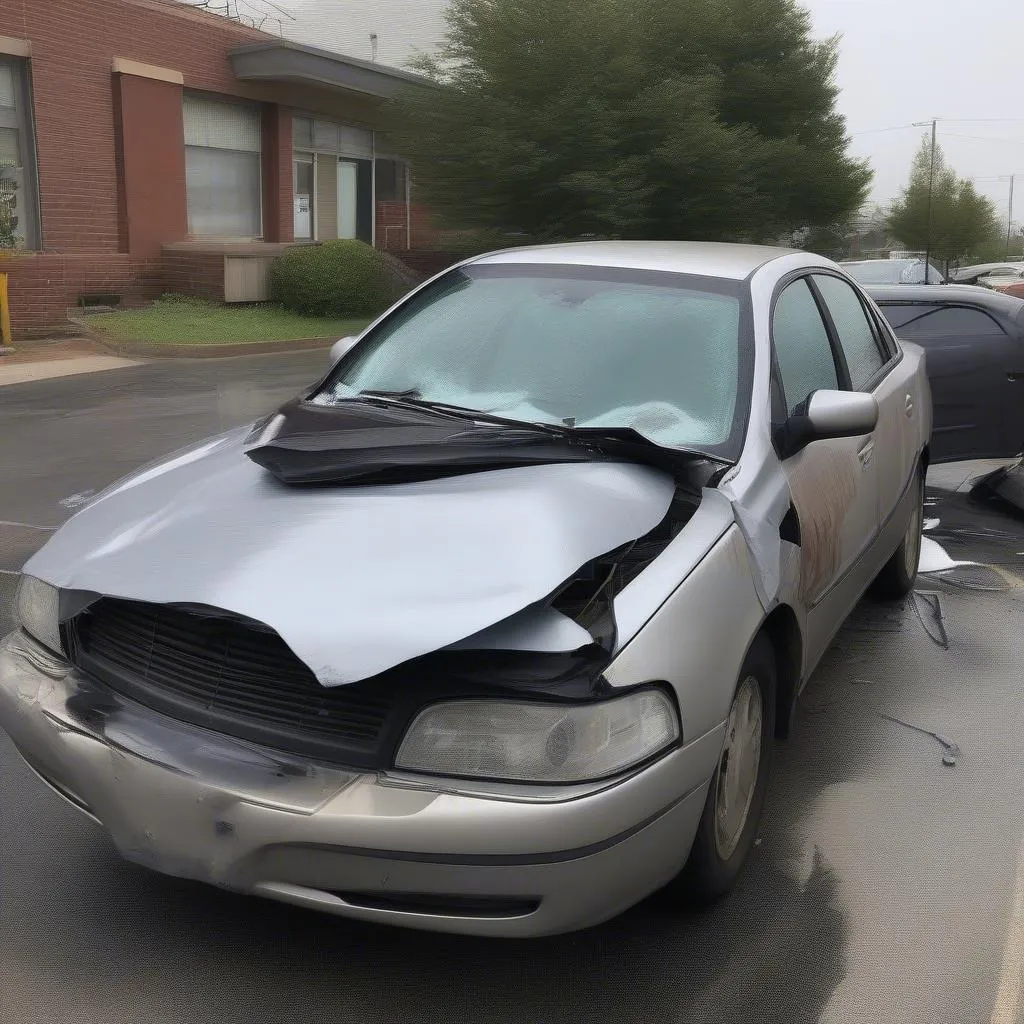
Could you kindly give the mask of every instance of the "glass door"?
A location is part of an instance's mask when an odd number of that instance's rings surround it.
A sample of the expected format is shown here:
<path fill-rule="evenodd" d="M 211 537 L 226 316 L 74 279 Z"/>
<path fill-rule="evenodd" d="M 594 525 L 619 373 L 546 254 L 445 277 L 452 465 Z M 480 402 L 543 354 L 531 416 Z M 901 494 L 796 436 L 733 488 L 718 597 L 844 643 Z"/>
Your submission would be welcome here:
<path fill-rule="evenodd" d="M 357 161 L 341 159 L 338 166 L 337 196 L 338 238 L 345 239 L 354 239 L 358 237 L 358 218 L 359 206 L 358 201 L 359 167 Z"/>
<path fill-rule="evenodd" d="M 314 199 L 315 195 L 314 178 L 314 162 L 312 154 L 296 153 L 294 157 L 293 168 L 294 216 L 294 239 L 299 240 L 312 240 L 314 236 Z"/>

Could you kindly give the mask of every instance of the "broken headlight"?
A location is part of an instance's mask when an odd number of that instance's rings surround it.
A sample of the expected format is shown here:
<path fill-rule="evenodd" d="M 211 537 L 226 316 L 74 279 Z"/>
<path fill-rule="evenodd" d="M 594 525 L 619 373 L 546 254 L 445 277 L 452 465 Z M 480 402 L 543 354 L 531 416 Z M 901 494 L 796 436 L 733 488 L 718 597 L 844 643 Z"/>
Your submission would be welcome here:
<path fill-rule="evenodd" d="M 59 589 L 32 576 L 22 575 L 19 582 L 15 605 L 18 624 L 26 632 L 53 652 L 62 652 L 62 646 L 60 637 L 58 612 L 59 606 Z"/>
<path fill-rule="evenodd" d="M 436 704 L 421 711 L 408 729 L 396 757 L 397 768 L 442 775 L 544 783 L 581 783 L 614 775 L 650 758 L 675 743 L 680 734 L 679 718 L 671 698 L 661 690 L 647 689 L 599 703 L 571 705 L 509 700 L 460 700 Z"/>

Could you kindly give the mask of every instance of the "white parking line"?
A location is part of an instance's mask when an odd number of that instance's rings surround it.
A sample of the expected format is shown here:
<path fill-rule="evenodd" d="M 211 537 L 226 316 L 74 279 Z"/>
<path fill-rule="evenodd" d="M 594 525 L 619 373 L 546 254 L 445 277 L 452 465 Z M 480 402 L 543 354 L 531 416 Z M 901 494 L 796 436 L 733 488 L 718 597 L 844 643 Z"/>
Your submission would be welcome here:
<path fill-rule="evenodd" d="M 1022 845 L 1018 859 L 1014 903 L 1004 949 L 1000 983 L 991 1019 L 991 1024 L 1020 1024 L 1022 989 L 1024 982 L 1024 845 Z"/>

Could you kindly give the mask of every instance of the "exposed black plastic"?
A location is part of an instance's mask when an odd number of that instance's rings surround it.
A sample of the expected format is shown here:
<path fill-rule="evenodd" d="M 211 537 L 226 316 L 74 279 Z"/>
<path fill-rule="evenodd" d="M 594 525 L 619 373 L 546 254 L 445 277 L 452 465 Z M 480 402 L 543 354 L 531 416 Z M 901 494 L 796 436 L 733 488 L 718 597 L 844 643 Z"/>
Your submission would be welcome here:
<path fill-rule="evenodd" d="M 326 689 L 272 629 L 257 628 L 236 617 L 219 616 L 215 609 L 192 610 L 105 597 L 63 627 L 63 641 L 74 665 L 115 692 L 170 717 L 284 751 L 360 769 L 377 770 L 389 767 L 408 722 L 426 704 L 459 697 L 524 697 L 578 703 L 601 699 L 627 691 L 613 689 L 601 676 L 609 661 L 609 652 L 595 643 L 570 654 L 490 651 L 440 651 L 419 657 L 362 682 Z"/>
<path fill-rule="evenodd" d="M 600 460 L 648 464 L 675 473 L 697 462 L 711 472 L 722 469 L 725 464 L 694 454 L 654 445 L 631 428 L 607 430 L 512 423 L 496 418 L 477 420 L 470 415 L 370 395 L 323 407 L 295 399 L 280 410 L 281 419 L 273 437 L 247 450 L 246 454 L 282 482 L 292 485 L 407 482 L 499 468 Z"/>
<path fill-rule="evenodd" d="M 677 489 L 666 515 L 652 531 L 632 542 L 587 563 L 565 583 L 553 597 L 551 605 L 590 631 L 598 645 L 611 654 L 616 644 L 616 628 L 612 604 L 616 595 L 659 555 L 683 528 L 695 512 L 700 501 L 682 485 Z"/>
<path fill-rule="evenodd" d="M 792 503 L 780 524 L 780 539 L 798 546 L 801 544 L 801 535 L 799 518 L 795 508 Z"/>

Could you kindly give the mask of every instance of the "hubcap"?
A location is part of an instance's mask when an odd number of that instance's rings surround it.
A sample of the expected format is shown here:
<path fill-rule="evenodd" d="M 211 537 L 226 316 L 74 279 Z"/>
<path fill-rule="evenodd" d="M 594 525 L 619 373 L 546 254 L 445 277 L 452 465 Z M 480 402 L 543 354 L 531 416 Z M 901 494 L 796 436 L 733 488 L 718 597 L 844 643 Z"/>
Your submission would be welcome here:
<path fill-rule="evenodd" d="M 756 789 L 760 761 L 763 712 L 760 688 L 754 676 L 748 676 L 741 684 L 733 701 L 727 724 L 725 743 L 716 780 L 715 833 L 716 848 L 720 857 L 726 861 L 735 851 L 745 827 Z"/>
<path fill-rule="evenodd" d="M 921 539 L 923 523 L 924 484 L 919 487 L 919 500 L 915 506 L 908 529 L 903 547 L 905 563 L 905 569 L 908 579 L 913 579 L 917 572 L 920 559 Z"/>

